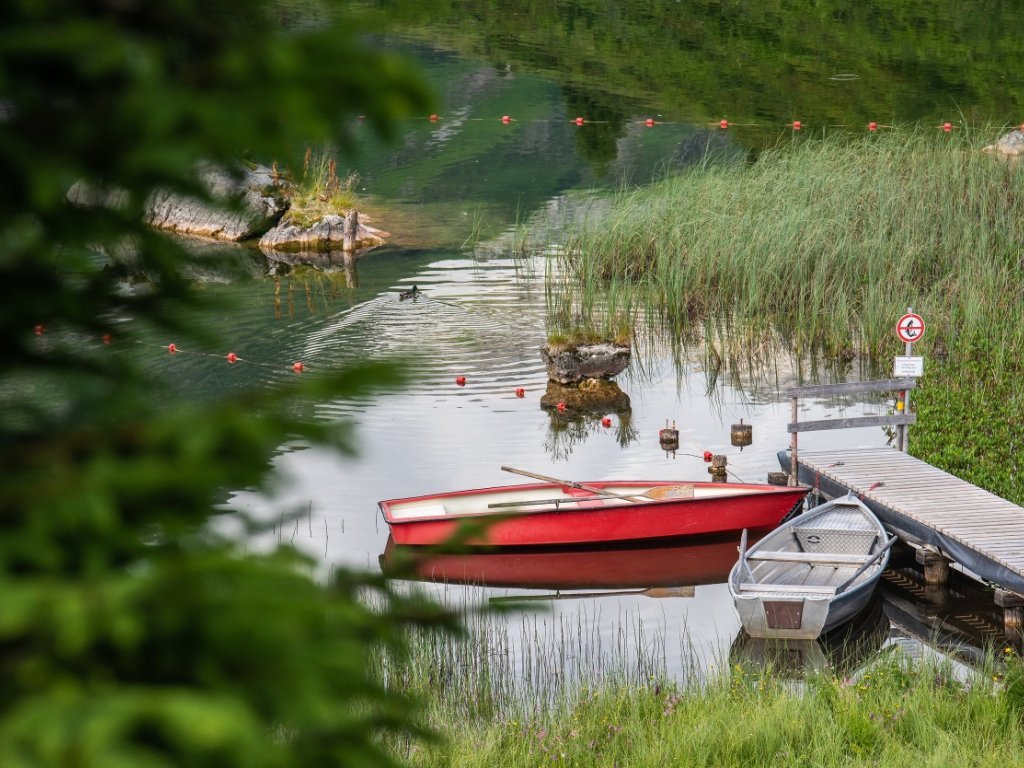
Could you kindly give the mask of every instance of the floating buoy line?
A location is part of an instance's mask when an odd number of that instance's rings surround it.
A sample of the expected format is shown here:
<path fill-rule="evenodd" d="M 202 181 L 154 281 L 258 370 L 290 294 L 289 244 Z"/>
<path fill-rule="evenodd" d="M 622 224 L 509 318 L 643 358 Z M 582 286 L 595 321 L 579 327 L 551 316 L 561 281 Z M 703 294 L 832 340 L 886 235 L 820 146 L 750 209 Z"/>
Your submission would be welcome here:
<path fill-rule="evenodd" d="M 661 116 L 636 118 L 628 122 L 652 128 L 664 125 L 703 125 L 723 131 L 740 127 L 770 128 L 774 127 L 788 129 L 798 132 L 809 127 L 808 123 L 798 119 L 783 123 L 778 123 L 767 121 L 738 123 L 724 118 L 717 121 L 703 123 L 699 121 L 665 119 Z M 534 118 L 518 118 L 508 113 L 496 118 L 476 117 L 459 117 L 459 123 L 472 122 L 496 122 L 503 125 L 510 125 L 514 123 L 566 123 L 580 127 L 591 125 L 607 125 L 613 121 L 579 116 L 570 119 Z M 894 125 L 882 124 L 875 120 L 857 125 L 842 123 L 829 123 L 827 127 L 851 130 L 855 129 L 864 130 L 873 133 L 881 129 L 894 129 Z M 425 117 L 411 118 L 415 120 L 424 120 L 435 124 L 444 121 L 444 116 L 435 113 Z M 950 133 L 959 126 L 949 120 L 936 125 L 937 129 Z M 828 79 L 839 81 L 856 80 L 859 76 L 849 73 L 840 73 Z M 363 121 L 366 116 L 360 115 L 358 120 Z M 1024 131 L 1024 122 L 1018 127 Z"/>

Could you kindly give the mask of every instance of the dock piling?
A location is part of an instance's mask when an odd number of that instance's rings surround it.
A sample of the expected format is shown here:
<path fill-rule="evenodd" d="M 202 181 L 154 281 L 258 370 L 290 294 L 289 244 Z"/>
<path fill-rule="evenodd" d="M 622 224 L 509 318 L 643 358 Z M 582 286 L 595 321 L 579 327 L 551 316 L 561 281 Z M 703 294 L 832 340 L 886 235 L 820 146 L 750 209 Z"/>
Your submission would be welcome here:
<path fill-rule="evenodd" d="M 996 588 L 994 598 L 995 604 L 1003 609 L 1004 629 L 1004 634 L 1019 643 L 1024 635 L 1024 597 L 1010 591 Z"/>
<path fill-rule="evenodd" d="M 927 548 L 917 549 L 915 556 L 916 561 L 924 566 L 925 584 L 931 586 L 942 586 L 948 582 L 949 574 L 949 561 L 939 552 Z"/>

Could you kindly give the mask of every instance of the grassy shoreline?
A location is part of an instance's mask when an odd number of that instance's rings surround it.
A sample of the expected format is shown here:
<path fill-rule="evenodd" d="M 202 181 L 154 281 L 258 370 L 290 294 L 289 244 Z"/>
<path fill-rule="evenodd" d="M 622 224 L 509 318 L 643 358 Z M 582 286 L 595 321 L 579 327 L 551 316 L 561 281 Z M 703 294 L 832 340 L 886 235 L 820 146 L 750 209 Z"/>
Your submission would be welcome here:
<path fill-rule="evenodd" d="M 390 685 L 412 692 L 422 705 L 422 725 L 440 738 L 390 742 L 393 756 L 411 766 L 623 766 L 705 765 L 710 766 L 876 766 L 898 768 L 909 764 L 973 766 L 1016 765 L 1024 749 L 1024 667 L 1008 649 L 991 653 L 981 668 L 968 670 L 933 657 L 914 661 L 894 645 L 856 667 L 830 667 L 794 676 L 788 668 L 746 661 L 726 662 L 709 676 L 680 683 L 650 669 L 651 674 L 595 676 L 591 682 L 561 688 L 557 696 L 533 701 L 535 680 L 508 664 L 507 637 L 491 623 L 463 638 L 421 636 L 413 638 L 411 654 L 391 668 Z M 529 650 L 537 659 L 553 653 L 556 662 L 578 650 L 564 637 L 552 646 L 538 645 Z M 550 669 L 544 674 L 558 686 L 558 675 Z"/>

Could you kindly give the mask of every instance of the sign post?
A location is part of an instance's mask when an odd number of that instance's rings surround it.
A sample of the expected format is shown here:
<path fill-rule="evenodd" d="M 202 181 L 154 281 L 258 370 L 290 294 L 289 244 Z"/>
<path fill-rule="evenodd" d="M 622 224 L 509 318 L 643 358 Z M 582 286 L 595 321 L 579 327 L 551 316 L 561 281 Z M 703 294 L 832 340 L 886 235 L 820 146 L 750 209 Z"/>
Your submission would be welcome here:
<path fill-rule="evenodd" d="M 905 356 L 896 358 L 894 365 L 894 376 L 902 371 L 902 375 L 919 376 L 923 374 L 923 358 L 912 358 L 912 344 L 923 336 L 925 329 L 925 323 L 921 316 L 913 313 L 912 307 L 908 307 L 907 313 L 900 318 L 896 325 L 896 336 L 905 343 Z M 909 449 L 909 439 L 907 425 L 902 424 L 897 426 L 897 449 L 907 453 Z M 905 414 L 909 413 L 910 401 L 910 390 L 904 390 L 897 401 L 897 408 Z"/>

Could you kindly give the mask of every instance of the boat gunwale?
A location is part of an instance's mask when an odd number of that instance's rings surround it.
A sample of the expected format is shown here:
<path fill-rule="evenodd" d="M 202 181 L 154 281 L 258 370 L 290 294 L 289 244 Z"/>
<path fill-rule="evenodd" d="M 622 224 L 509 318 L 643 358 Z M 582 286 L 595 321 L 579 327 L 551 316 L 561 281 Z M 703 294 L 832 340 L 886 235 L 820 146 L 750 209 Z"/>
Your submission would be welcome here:
<path fill-rule="evenodd" d="M 710 502 L 722 499 L 733 499 L 747 495 L 806 495 L 812 488 L 805 486 L 778 486 L 767 484 L 745 483 L 727 484 L 737 492 L 703 497 L 653 499 L 630 501 L 631 496 L 609 497 L 603 505 L 561 509 L 556 506 L 503 511 L 485 509 L 481 511 L 453 512 L 396 518 L 391 515 L 392 506 L 423 502 L 438 501 L 451 497 L 463 498 L 476 495 L 482 496 L 490 494 L 543 489 L 565 489 L 573 486 L 551 483 L 528 483 L 503 486 L 497 486 L 384 500 L 377 503 L 386 524 L 401 525 L 431 521 L 491 518 L 496 519 L 516 518 L 544 514 L 570 514 L 578 515 L 621 511 L 625 509 L 648 509 Z M 651 488 L 686 485 L 721 488 L 723 484 L 706 481 L 688 481 L 666 480 L 656 481 L 634 480 L 590 481 L 581 484 L 607 488 L 642 486 Z M 568 496 L 561 504 L 578 503 L 578 499 Z"/>

